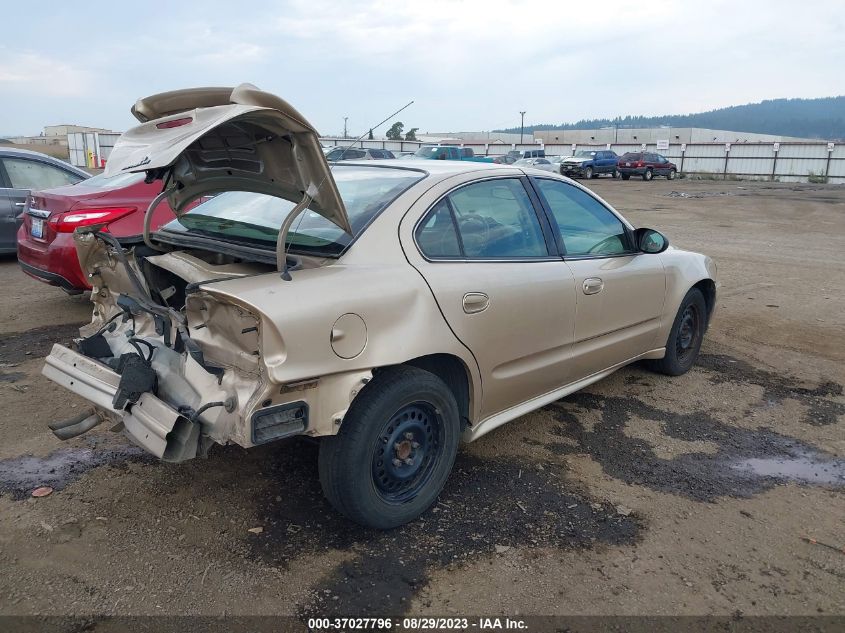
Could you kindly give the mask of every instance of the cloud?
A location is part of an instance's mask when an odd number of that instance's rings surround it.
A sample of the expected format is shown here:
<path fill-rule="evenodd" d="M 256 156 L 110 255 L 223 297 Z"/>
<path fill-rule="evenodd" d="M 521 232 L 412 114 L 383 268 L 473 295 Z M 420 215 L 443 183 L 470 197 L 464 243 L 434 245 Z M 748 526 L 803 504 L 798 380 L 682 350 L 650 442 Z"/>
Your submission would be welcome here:
<path fill-rule="evenodd" d="M 70 97 L 83 95 L 91 91 L 96 83 L 93 74 L 87 70 L 57 58 L 34 52 L 13 53 L 7 57 L 5 49 L 3 56 L 0 60 L 0 93 L 20 91 L 31 97 Z"/>

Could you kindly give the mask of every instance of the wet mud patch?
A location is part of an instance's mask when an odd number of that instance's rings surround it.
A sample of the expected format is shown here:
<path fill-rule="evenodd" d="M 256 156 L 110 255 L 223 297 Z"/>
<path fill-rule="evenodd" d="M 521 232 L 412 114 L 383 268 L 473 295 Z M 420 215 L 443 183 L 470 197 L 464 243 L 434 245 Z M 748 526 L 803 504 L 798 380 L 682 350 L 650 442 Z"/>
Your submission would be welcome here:
<path fill-rule="evenodd" d="M 58 492 L 81 477 L 90 470 L 106 465 L 119 466 L 131 462 L 150 462 L 157 461 L 141 449 L 130 445 L 115 445 L 103 439 L 93 437 L 85 440 L 85 445 L 80 447 L 66 447 L 60 448 L 43 457 L 39 457 L 28 455 L 0 460 L 0 494 L 10 494 L 13 499 L 18 500 L 28 497 L 32 490 L 40 486 L 49 486 Z"/>
<path fill-rule="evenodd" d="M 314 590 L 311 599 L 300 608 L 300 616 L 340 614 L 402 614 L 410 601 L 426 583 L 430 570 L 446 568 L 512 548 L 558 547 L 563 548 L 589 548 L 598 543 L 633 544 L 642 525 L 635 516 L 621 516 L 612 505 L 599 503 L 567 490 L 561 467 L 508 461 L 481 460 L 461 453 L 438 503 L 414 523 L 386 532 L 361 528 L 335 513 L 322 497 L 316 475 L 316 448 L 299 451 L 288 459 L 301 463 L 280 464 L 277 475 L 283 501 L 272 506 L 263 534 L 251 540 L 252 551 L 266 563 L 283 567 L 305 554 L 334 548 L 350 552 L 352 557 L 329 574 Z M 314 477 L 298 476 L 292 489 L 287 472 L 312 469 Z M 310 460 L 310 467 L 300 461 Z"/>
<path fill-rule="evenodd" d="M 834 399 L 843 397 L 843 386 L 829 380 L 814 388 L 809 388 L 798 385 L 794 379 L 755 367 L 744 361 L 725 355 L 700 355 L 696 365 L 713 373 L 709 380 L 713 384 L 736 383 L 753 384 L 763 389 L 762 403 L 766 405 L 779 404 L 787 399 L 793 399 L 806 406 L 808 410 L 802 422 L 815 426 L 824 426 L 838 423 L 839 418 L 845 414 L 845 404 Z"/>
<path fill-rule="evenodd" d="M 684 496 L 699 501 L 712 501 L 722 496 L 749 497 L 788 481 L 826 485 L 845 488 L 845 460 L 820 452 L 797 440 L 766 429 L 749 430 L 725 424 L 705 412 L 684 414 L 663 410 L 631 397 L 603 396 L 585 392 L 580 392 L 550 406 L 560 423 L 554 430 L 566 442 L 549 442 L 545 448 L 556 454 L 586 453 L 600 464 L 607 474 L 629 484 L 644 486 L 656 491 Z M 715 452 L 691 452 L 669 459 L 659 457 L 651 443 L 625 433 L 626 426 L 636 418 L 657 421 L 666 436 L 687 442 L 706 442 L 717 447 Z M 584 411 L 599 413 L 600 419 L 588 431 L 580 421 Z"/>
<path fill-rule="evenodd" d="M 79 329 L 86 323 L 75 323 L 40 327 L 25 331 L 0 335 L 0 363 L 17 363 L 34 358 L 44 357 L 48 354 L 54 343 L 68 344 L 72 339 L 79 336 Z"/>

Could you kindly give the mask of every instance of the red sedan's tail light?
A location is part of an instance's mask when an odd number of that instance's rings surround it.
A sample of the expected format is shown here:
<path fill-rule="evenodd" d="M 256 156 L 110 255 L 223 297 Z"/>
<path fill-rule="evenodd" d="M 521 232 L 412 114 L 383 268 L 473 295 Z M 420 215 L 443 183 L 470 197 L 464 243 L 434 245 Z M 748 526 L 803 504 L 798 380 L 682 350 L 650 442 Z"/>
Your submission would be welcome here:
<path fill-rule="evenodd" d="M 62 233 L 69 233 L 82 226 L 99 225 L 101 224 L 106 225 L 131 213 L 137 209 L 130 207 L 114 207 L 110 208 L 81 209 L 76 211 L 68 212 L 51 217 L 47 223 L 56 231 Z"/>

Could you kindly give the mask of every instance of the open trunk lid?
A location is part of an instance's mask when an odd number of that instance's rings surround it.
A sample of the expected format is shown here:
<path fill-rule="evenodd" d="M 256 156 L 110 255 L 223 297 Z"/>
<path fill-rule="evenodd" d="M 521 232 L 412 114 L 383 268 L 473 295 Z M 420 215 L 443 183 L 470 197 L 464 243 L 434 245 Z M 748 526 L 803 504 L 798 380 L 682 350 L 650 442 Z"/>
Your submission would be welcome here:
<path fill-rule="evenodd" d="M 106 165 L 105 175 L 133 172 L 147 172 L 148 179 L 161 177 L 170 192 L 167 197 L 171 207 L 178 215 L 185 212 L 192 200 L 226 191 L 248 191 L 276 196 L 294 202 L 300 202 L 306 195 L 311 199 L 308 208 L 351 233 L 348 216 L 318 139 L 317 131 L 286 101 L 246 83 L 234 88 L 196 88 L 163 93 L 140 99 L 131 111 L 143 123 L 123 134 L 117 142 Z"/>

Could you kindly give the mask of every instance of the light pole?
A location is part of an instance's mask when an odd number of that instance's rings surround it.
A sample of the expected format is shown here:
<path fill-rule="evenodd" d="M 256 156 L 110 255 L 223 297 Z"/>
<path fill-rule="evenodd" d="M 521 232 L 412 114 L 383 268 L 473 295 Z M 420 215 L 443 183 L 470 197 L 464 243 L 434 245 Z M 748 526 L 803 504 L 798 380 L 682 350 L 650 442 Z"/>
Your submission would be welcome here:
<path fill-rule="evenodd" d="M 343 117 L 344 123 L 344 128 L 343 137 L 345 140 L 348 136 L 347 131 L 347 123 L 348 117 Z"/>
<path fill-rule="evenodd" d="M 526 112 L 527 111 L 520 111 L 521 118 L 520 137 L 520 145 L 524 144 L 523 143 L 524 125 L 524 116 Z"/>

